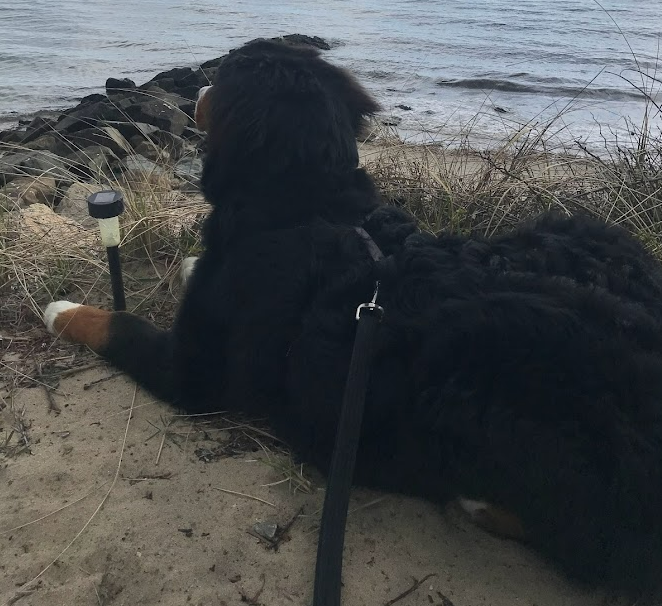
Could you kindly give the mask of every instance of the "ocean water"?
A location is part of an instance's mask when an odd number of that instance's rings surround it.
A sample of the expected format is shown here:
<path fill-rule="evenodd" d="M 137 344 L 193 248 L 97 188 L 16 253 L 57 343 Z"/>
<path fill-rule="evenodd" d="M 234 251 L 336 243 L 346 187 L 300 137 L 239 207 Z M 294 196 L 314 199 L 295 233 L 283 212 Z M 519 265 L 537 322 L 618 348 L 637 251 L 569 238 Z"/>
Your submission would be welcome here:
<path fill-rule="evenodd" d="M 0 128 L 38 110 L 68 108 L 84 95 L 102 91 L 106 77 L 129 77 L 141 83 L 170 67 L 200 64 L 256 37 L 298 33 L 322 36 L 334 45 L 326 57 L 353 70 L 384 106 L 384 114 L 398 118 L 405 136 L 450 140 L 469 130 L 476 139 L 501 138 L 519 124 L 539 124 L 560 114 L 550 131 L 563 140 L 582 140 L 592 145 L 617 137 L 626 141 L 633 125 L 641 125 L 645 104 L 644 90 L 658 105 L 662 104 L 662 65 L 659 54 L 662 37 L 662 0 L 557 0 L 336 0 L 316 1 L 213 0 L 14 0 L 0 4 Z M 649 104 L 653 126 L 660 124 L 660 114 Z"/>

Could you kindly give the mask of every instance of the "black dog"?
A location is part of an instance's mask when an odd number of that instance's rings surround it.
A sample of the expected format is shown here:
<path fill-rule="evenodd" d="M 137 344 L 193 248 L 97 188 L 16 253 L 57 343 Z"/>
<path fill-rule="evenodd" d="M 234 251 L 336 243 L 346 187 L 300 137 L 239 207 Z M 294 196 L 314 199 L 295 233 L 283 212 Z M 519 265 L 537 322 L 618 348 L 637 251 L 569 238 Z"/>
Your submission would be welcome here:
<path fill-rule="evenodd" d="M 356 483 L 422 496 L 442 504 L 459 497 L 478 522 L 502 534 L 523 539 L 577 578 L 637 591 L 662 581 L 662 270 L 643 248 L 622 230 L 583 218 L 545 217 L 506 236 L 490 239 L 424 235 L 406 212 L 382 204 L 369 176 L 358 165 L 356 139 L 365 118 L 379 109 L 376 103 L 348 73 L 323 61 L 315 50 L 259 40 L 230 53 L 219 67 L 214 86 L 200 100 L 198 119 L 209 128 L 202 184 L 212 209 L 204 233 L 205 252 L 196 265 L 173 329 L 163 332 L 139 317 L 59 301 L 46 308 L 46 323 L 53 332 L 86 344 L 158 396 L 192 413 L 228 409 L 269 416 L 274 429 L 303 459 L 327 470 L 356 327 L 355 308 L 371 298 L 376 279 L 381 281 L 379 302 L 386 310 L 375 351 L 356 475 Z M 370 251 L 375 243 L 388 258 L 376 263 Z M 373 239 L 367 242 L 359 226 Z"/>

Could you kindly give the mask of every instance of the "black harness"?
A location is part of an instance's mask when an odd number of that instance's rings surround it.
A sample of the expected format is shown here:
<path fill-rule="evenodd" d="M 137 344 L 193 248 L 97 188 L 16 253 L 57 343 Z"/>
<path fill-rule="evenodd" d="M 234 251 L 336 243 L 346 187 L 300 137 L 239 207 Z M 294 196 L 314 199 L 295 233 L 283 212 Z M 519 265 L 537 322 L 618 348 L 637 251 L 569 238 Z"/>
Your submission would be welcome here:
<path fill-rule="evenodd" d="M 341 606 L 341 582 L 344 539 L 349 500 L 363 415 L 375 334 L 384 314 L 383 308 L 377 304 L 379 285 L 377 280 L 372 300 L 358 306 L 356 313 L 358 324 L 336 437 L 327 485 L 318 543 L 314 590 L 313 606 Z M 373 260 L 376 264 L 384 259 L 384 255 L 372 238 L 362 227 L 353 228 L 364 241 Z"/>

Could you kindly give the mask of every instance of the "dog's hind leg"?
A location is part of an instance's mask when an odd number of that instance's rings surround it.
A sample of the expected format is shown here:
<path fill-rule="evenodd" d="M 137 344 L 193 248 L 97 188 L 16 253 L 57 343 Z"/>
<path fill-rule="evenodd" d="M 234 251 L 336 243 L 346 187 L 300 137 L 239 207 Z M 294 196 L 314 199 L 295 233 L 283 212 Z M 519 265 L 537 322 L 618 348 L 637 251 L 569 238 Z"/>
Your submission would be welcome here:
<path fill-rule="evenodd" d="M 49 332 L 72 342 L 86 345 L 107 360 L 114 366 L 128 374 L 142 386 L 161 399 L 172 402 L 176 399 L 174 373 L 172 332 L 159 329 L 148 321 L 128 312 L 112 312 L 85 305 L 81 305 L 65 301 L 57 301 L 48 305 L 44 313 L 44 321 Z"/>
<path fill-rule="evenodd" d="M 198 260 L 198 257 L 191 256 L 193 257 L 187 257 L 181 262 L 180 276 L 181 284 L 185 289 L 195 269 L 196 264 Z"/>
<path fill-rule="evenodd" d="M 461 508 L 467 513 L 476 525 L 491 533 L 507 538 L 521 541 L 525 539 L 525 532 L 522 524 L 519 518 L 514 514 L 500 507 L 484 502 L 459 497 L 458 502 Z"/>

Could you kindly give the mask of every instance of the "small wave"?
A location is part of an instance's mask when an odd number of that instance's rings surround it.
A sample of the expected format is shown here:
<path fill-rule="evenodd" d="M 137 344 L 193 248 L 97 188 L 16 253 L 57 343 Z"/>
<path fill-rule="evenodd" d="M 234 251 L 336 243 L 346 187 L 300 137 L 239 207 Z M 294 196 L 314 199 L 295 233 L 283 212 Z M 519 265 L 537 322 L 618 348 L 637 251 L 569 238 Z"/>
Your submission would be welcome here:
<path fill-rule="evenodd" d="M 644 100 L 644 95 L 635 90 L 631 91 L 606 87 L 558 86 L 547 86 L 542 83 L 538 84 L 517 82 L 509 80 L 486 78 L 469 78 L 467 79 L 439 80 L 435 83 L 440 87 L 457 88 L 472 90 L 497 91 L 514 93 L 542 95 L 553 97 L 566 97 L 587 99 L 601 99 L 614 101 L 621 100 Z M 548 77 L 547 82 L 551 83 L 559 79 Z"/>

